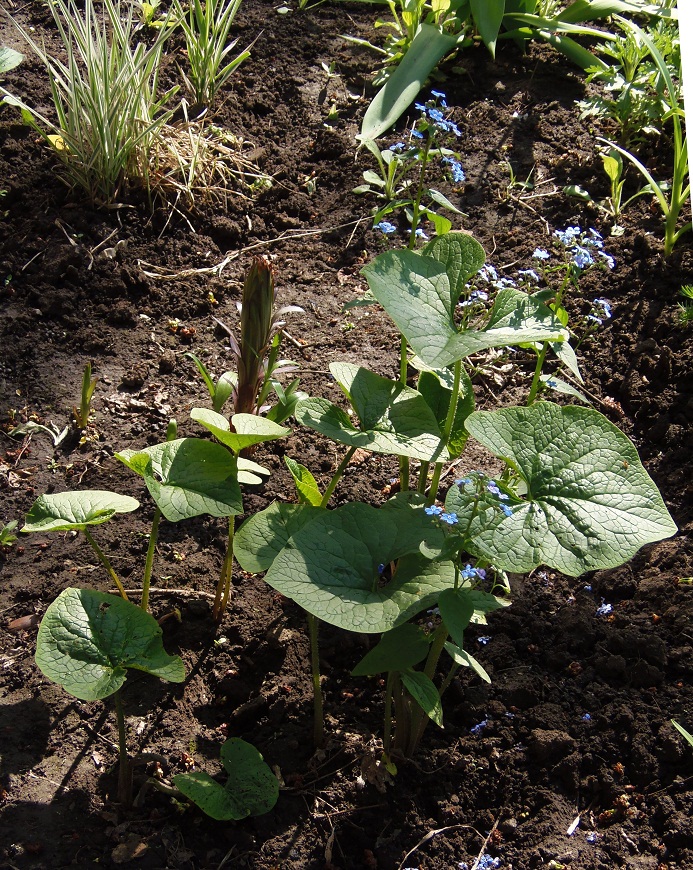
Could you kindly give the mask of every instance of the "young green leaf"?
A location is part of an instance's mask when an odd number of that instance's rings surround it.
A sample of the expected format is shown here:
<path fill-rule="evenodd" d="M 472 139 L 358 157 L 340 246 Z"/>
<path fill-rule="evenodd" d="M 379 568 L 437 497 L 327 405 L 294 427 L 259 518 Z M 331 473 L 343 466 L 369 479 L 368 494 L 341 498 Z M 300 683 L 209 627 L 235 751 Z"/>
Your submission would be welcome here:
<path fill-rule="evenodd" d="M 424 541 L 430 550 L 439 552 L 443 542 L 443 532 L 425 513 L 422 506 L 395 507 L 377 509 L 362 503 L 351 503 L 330 511 L 323 511 L 291 536 L 284 547 L 274 559 L 265 578 L 267 583 L 320 619 L 349 630 L 371 633 L 383 633 L 407 620 L 423 609 L 433 606 L 440 590 L 452 585 L 454 578 L 451 562 L 429 562 L 418 552 Z M 399 560 L 394 577 L 384 583 L 378 566 Z"/>
<path fill-rule="evenodd" d="M 246 448 L 263 442 L 277 439 L 289 434 L 290 430 L 280 426 L 266 418 L 253 414 L 234 414 L 231 419 L 231 425 L 225 417 L 208 409 L 195 408 L 190 413 L 191 418 L 202 425 L 209 431 L 223 444 L 236 453 Z"/>
<path fill-rule="evenodd" d="M 243 512 L 242 499 L 237 477 L 237 465 L 235 457 L 221 445 L 195 438 L 183 438 L 152 446 L 141 451 L 123 450 L 115 456 L 134 471 L 144 477 L 147 488 L 166 519 L 172 522 L 176 522 L 203 514 L 219 517 L 228 517 Z"/>
<path fill-rule="evenodd" d="M 13 49 L 4 46 L 0 46 L 0 74 L 10 71 L 19 65 L 23 59 L 23 55 Z"/>
<path fill-rule="evenodd" d="M 231 738 L 222 745 L 221 752 L 222 762 L 229 776 L 224 787 L 203 771 L 175 775 L 172 779 L 175 786 L 209 816 L 219 821 L 236 820 L 269 812 L 275 806 L 279 793 L 279 784 L 276 778 L 258 750 L 250 744 L 238 738 Z"/>
<path fill-rule="evenodd" d="M 465 667 L 471 667 L 474 671 L 481 679 L 490 684 L 491 678 L 480 663 L 469 653 L 465 650 L 450 642 L 445 642 L 445 648 L 457 665 Z"/>
<path fill-rule="evenodd" d="M 457 589 L 452 588 L 441 591 L 438 601 L 441 617 L 449 633 L 459 648 L 464 648 L 464 632 L 468 626 L 474 613 L 474 604 L 466 589 L 462 587 Z"/>
<path fill-rule="evenodd" d="M 506 0 L 470 0 L 470 5 L 473 18 L 482 40 L 494 58 L 495 54 L 496 43 L 505 12 Z"/>
<path fill-rule="evenodd" d="M 186 670 L 180 657 L 167 655 L 162 644 L 162 630 L 154 618 L 132 603 L 111 595 L 88 589 L 68 588 L 49 606 L 40 625 L 37 639 L 36 662 L 43 673 L 75 697 L 88 701 L 106 698 L 120 688 L 125 681 L 128 669 L 140 670 L 173 682 L 183 682 Z"/>
<path fill-rule="evenodd" d="M 411 696 L 433 722 L 443 729 L 443 711 L 440 696 L 434 683 L 424 673 L 411 669 L 400 674 L 403 684 Z"/>
<path fill-rule="evenodd" d="M 483 248 L 472 236 L 467 233 L 456 231 L 437 236 L 427 243 L 421 251 L 422 255 L 436 259 L 444 265 L 447 273 L 451 290 L 451 310 L 459 299 L 467 283 L 484 265 L 486 258 Z"/>
<path fill-rule="evenodd" d="M 611 568 L 628 561 L 643 545 L 672 536 L 677 530 L 653 482 L 643 467 L 633 443 L 602 415 L 594 410 L 575 406 L 562 407 L 548 402 L 539 402 L 529 407 L 474 412 L 465 423 L 471 435 L 511 466 L 528 489 L 526 500 L 508 500 L 508 516 L 496 506 L 485 504 L 471 524 L 470 538 L 476 551 L 504 570 L 524 572 L 544 563 L 574 577 L 588 570 Z"/>
<path fill-rule="evenodd" d="M 405 623 L 385 633 L 375 647 L 371 649 L 351 672 L 351 676 L 368 676 L 391 671 L 403 671 L 414 666 L 424 660 L 428 654 L 431 638 L 422 631 L 422 629 L 412 623 Z"/>
<path fill-rule="evenodd" d="M 97 525 L 106 522 L 117 513 L 125 513 L 135 511 L 139 506 L 139 502 L 133 498 L 111 492 L 86 490 L 42 495 L 35 502 L 26 517 L 22 532 L 37 532 L 83 530 L 86 526 Z"/>
<path fill-rule="evenodd" d="M 340 443 L 386 454 L 406 456 L 424 461 L 443 461 L 447 458 L 437 421 L 422 396 L 415 390 L 400 383 L 377 375 L 364 368 L 346 363 L 331 363 L 330 370 L 351 401 L 363 428 L 357 428 L 346 413 L 325 399 L 313 398 L 298 403 L 295 416 L 298 422 Z"/>
<path fill-rule="evenodd" d="M 284 460 L 294 480 L 300 501 L 318 507 L 322 501 L 322 494 L 313 475 L 306 467 L 285 455 Z"/>

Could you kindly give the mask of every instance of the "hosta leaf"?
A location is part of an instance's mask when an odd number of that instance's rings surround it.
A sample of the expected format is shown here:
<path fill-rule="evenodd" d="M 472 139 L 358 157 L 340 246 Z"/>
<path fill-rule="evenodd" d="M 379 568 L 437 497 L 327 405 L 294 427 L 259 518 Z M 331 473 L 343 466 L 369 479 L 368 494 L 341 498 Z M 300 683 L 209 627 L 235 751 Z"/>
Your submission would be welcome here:
<path fill-rule="evenodd" d="M 227 517 L 243 512 L 242 499 L 237 477 L 237 459 L 221 445 L 195 438 L 184 438 L 158 444 L 140 451 L 123 450 L 115 456 L 133 470 L 144 477 L 148 490 L 166 519 L 175 522 L 203 514 L 219 517 Z"/>
<path fill-rule="evenodd" d="M 454 574 L 451 563 L 435 563 L 424 559 L 418 552 L 423 540 L 432 549 L 442 544 L 443 532 L 427 516 L 421 507 L 377 509 L 363 503 L 351 503 L 333 510 L 323 512 L 290 537 L 282 551 L 275 557 L 265 578 L 269 585 L 294 600 L 308 612 L 329 623 L 351 630 L 369 633 L 383 633 L 405 621 L 425 607 L 432 607 L 440 590 L 454 583 Z M 399 563 L 394 577 L 385 583 L 378 568 L 398 559 Z"/>
<path fill-rule="evenodd" d="M 508 408 L 490 412 L 476 412 L 467 419 L 466 428 L 480 442 L 515 470 L 527 487 L 526 500 L 507 500 L 512 515 L 506 516 L 491 505 L 478 513 L 469 532 L 475 550 L 504 570 L 524 572 L 544 563 L 574 577 L 586 571 L 614 567 L 630 559 L 643 545 L 672 536 L 677 529 L 657 489 L 641 463 L 635 448 L 628 438 L 599 413 L 591 409 L 573 406 L 564 407 L 543 401 L 526 408 Z"/>
<path fill-rule="evenodd" d="M 284 547 L 291 536 L 298 531 L 307 523 L 321 513 L 321 509 L 308 505 L 296 505 L 275 502 L 266 509 L 253 515 L 247 519 L 236 533 L 234 543 L 234 555 L 244 571 L 255 573 L 268 570 L 275 558 Z"/>
<path fill-rule="evenodd" d="M 100 524 L 106 522 L 116 513 L 132 512 L 139 507 L 139 502 L 134 498 L 107 491 L 96 491 L 86 490 L 42 495 L 35 502 L 26 517 L 22 532 L 39 532 L 77 530 L 82 530 L 87 526 Z"/>
<path fill-rule="evenodd" d="M 412 457 L 423 461 L 444 461 L 448 456 L 441 442 L 440 430 L 433 414 L 423 398 L 418 392 L 400 383 L 379 376 L 363 368 L 346 363 L 332 363 L 329 368 L 350 399 L 360 419 L 362 428 L 358 429 L 346 413 L 325 399 L 313 398 L 298 403 L 295 415 L 298 422 L 340 443 L 381 453 Z"/>
<path fill-rule="evenodd" d="M 524 293 L 508 288 L 498 294 L 489 322 L 483 330 L 470 329 L 459 332 L 453 318 L 451 285 L 445 266 L 433 258 L 405 250 L 382 253 L 363 269 L 372 293 L 383 306 L 416 353 L 426 365 L 435 368 L 444 368 L 471 354 L 484 349 L 536 341 L 561 341 L 567 339 L 568 334 L 546 306 Z"/>
<path fill-rule="evenodd" d="M 48 607 L 40 626 L 37 639 L 36 662 L 43 673 L 75 697 L 89 701 L 108 697 L 121 687 L 130 668 L 146 672 L 173 682 L 183 682 L 186 670 L 180 657 L 167 655 L 162 644 L 162 630 L 154 618 L 135 605 L 120 598 L 93 590 L 68 588 Z"/>
<path fill-rule="evenodd" d="M 430 719 L 443 729 L 443 714 L 441 700 L 438 690 L 433 682 L 423 672 L 411 670 L 403 672 L 400 676 L 403 684 L 411 696 L 424 711 Z"/>
<path fill-rule="evenodd" d="M 431 638 L 422 631 L 418 626 L 407 622 L 385 633 L 375 647 L 371 649 L 351 672 L 351 676 L 364 676 L 393 671 L 402 671 L 419 663 L 428 655 Z"/>
<path fill-rule="evenodd" d="M 288 435 L 290 430 L 280 426 L 266 418 L 250 414 L 236 414 L 231 417 L 231 426 L 226 418 L 208 409 L 196 408 L 191 411 L 191 418 L 206 428 L 221 442 L 236 453 L 247 447 Z"/>
<path fill-rule="evenodd" d="M 257 749 L 245 741 L 238 738 L 231 738 L 224 743 L 221 750 L 222 761 L 229 777 L 224 787 L 203 771 L 175 775 L 172 779 L 175 786 L 209 816 L 217 820 L 239 820 L 247 817 L 260 815 L 270 811 L 276 803 L 280 791 L 277 779 Z"/>

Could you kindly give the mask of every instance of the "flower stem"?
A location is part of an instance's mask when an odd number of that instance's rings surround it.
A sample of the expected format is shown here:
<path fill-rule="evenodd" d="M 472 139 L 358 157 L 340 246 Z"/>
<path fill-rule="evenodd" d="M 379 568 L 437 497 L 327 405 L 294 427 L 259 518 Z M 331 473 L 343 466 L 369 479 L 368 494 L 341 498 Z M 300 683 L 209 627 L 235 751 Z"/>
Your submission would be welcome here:
<path fill-rule="evenodd" d="M 85 526 L 84 531 L 85 537 L 92 547 L 99 560 L 106 570 L 110 578 L 116 586 L 121 596 L 125 600 L 129 600 L 123 585 L 105 554 L 101 549 L 92 536 L 88 528 Z"/>

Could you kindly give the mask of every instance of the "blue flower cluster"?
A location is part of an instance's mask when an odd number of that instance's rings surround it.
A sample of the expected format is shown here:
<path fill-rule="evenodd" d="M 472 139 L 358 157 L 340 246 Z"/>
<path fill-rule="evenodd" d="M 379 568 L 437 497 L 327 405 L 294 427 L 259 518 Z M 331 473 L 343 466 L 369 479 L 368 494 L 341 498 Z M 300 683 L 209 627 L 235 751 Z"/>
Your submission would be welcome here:
<path fill-rule="evenodd" d="M 615 261 L 613 257 L 603 250 L 603 239 L 599 231 L 593 228 L 583 232 L 579 226 L 574 226 L 561 230 L 557 230 L 552 234 L 571 253 L 573 265 L 581 271 L 595 263 L 595 253 L 601 257 L 608 269 L 612 270 L 615 266 Z M 540 250 L 536 249 L 535 255 Z"/>
<path fill-rule="evenodd" d="M 481 734 L 483 730 L 487 727 L 488 723 L 488 719 L 484 719 L 470 729 L 470 733 L 476 735 Z"/>
<path fill-rule="evenodd" d="M 603 298 L 597 298 L 593 300 L 591 313 L 587 315 L 587 319 L 599 325 L 602 325 L 604 320 L 612 317 L 611 303 L 607 300 Z"/>
<path fill-rule="evenodd" d="M 497 507 L 501 510 L 506 517 L 512 516 L 513 510 L 504 502 L 509 500 L 509 495 L 503 492 L 498 485 L 495 480 L 486 477 L 485 473 L 478 471 L 471 471 L 470 476 L 455 480 L 456 485 L 463 487 L 470 485 L 474 486 L 476 481 L 484 481 L 484 485 L 487 492 L 498 499 Z"/>
<path fill-rule="evenodd" d="M 482 302 L 484 303 L 488 301 L 489 297 L 488 293 L 482 290 L 476 289 L 472 290 L 468 298 L 458 303 L 460 307 L 470 307 L 476 302 Z"/>
<path fill-rule="evenodd" d="M 388 235 L 396 232 L 396 226 L 391 223 L 384 220 L 377 224 L 375 228 L 380 230 L 383 234 Z"/>
<path fill-rule="evenodd" d="M 467 564 L 464 569 L 460 572 L 460 576 L 464 579 L 470 580 L 477 578 L 482 580 L 486 578 L 486 571 L 483 569 L 474 568 L 469 564 Z"/>
<path fill-rule="evenodd" d="M 441 161 L 443 164 L 448 166 L 453 183 L 460 184 L 466 180 L 466 176 L 461 164 L 458 160 L 450 156 L 444 156 Z"/>
<path fill-rule="evenodd" d="M 432 505 L 425 508 L 425 513 L 430 516 L 437 517 L 440 521 L 448 524 L 449 525 L 456 525 L 459 521 L 457 514 L 454 512 L 446 512 L 440 507 L 436 505 Z"/>
<path fill-rule="evenodd" d="M 611 614 L 613 610 L 613 605 L 611 604 L 605 603 L 602 598 L 602 604 L 597 608 L 596 613 L 598 615 L 603 616 Z"/>
<path fill-rule="evenodd" d="M 461 136 L 461 131 L 455 123 L 446 118 L 442 110 L 447 108 L 445 94 L 439 91 L 432 91 L 433 100 L 426 101 L 426 104 L 419 103 L 415 103 L 415 107 L 422 115 L 422 119 L 432 124 L 437 130 L 447 133 L 451 133 L 458 137 Z M 436 105 L 440 100 L 440 107 Z"/>
<path fill-rule="evenodd" d="M 550 259 L 550 253 L 545 250 L 541 248 L 536 248 L 533 253 L 532 257 L 537 260 L 544 261 Z"/>

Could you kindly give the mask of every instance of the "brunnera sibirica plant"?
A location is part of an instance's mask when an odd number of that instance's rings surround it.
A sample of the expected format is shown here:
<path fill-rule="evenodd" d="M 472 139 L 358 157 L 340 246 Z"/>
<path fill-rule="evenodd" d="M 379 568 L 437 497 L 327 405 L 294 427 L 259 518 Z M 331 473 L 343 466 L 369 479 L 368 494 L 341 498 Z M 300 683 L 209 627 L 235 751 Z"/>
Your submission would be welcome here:
<path fill-rule="evenodd" d="M 614 265 L 598 233 L 573 227 L 555 234 L 557 265 L 546 265 L 554 255 L 541 248 L 534 252 L 543 274 L 559 276 L 559 289 L 529 290 L 497 276 L 488 308 L 469 305 L 486 255 L 474 238 L 460 231 L 438 236 L 419 250 L 387 250 L 362 269 L 371 294 L 396 324 L 402 337 L 399 379 L 390 379 L 347 361 L 331 363 L 329 371 L 343 392 L 351 413 L 326 399 L 310 398 L 297 403 L 296 422 L 343 446 L 344 457 L 323 493 L 308 470 L 294 462 L 298 504 L 276 503 L 245 521 L 237 533 L 235 554 L 245 571 L 263 572 L 268 584 L 306 609 L 311 623 L 314 687 L 319 692 L 317 620 L 351 631 L 379 635 L 379 641 L 354 670 L 353 675 L 386 674 L 383 763 L 393 771 L 392 755 L 413 755 L 429 719 L 443 726 L 442 697 L 459 667 L 470 667 L 483 679 L 489 678 L 465 646 L 465 632 L 470 624 L 485 624 L 487 614 L 509 604 L 507 573 L 524 573 L 544 564 L 571 576 L 624 563 L 645 544 L 673 535 L 677 529 L 629 439 L 593 408 L 557 404 L 539 399 L 540 384 L 550 388 L 554 374 L 540 381 L 549 347 L 565 366 L 578 372 L 562 297 L 587 267 Z M 526 406 L 477 411 L 467 367 L 470 357 L 488 349 L 528 347 L 537 357 Z M 356 449 L 397 456 L 400 462 L 400 491 L 381 506 L 352 501 L 328 510 L 330 499 Z M 446 489 L 441 483 L 443 468 L 453 460 L 459 465 L 470 437 L 486 448 L 500 469 L 493 477 L 471 470 Z M 596 301 L 587 317 L 604 320 L 611 311 L 607 300 Z M 438 619 L 431 631 L 421 625 L 423 615 L 432 610 Z M 445 655 L 447 673 L 435 683 Z M 415 386 L 409 385 L 409 369 L 416 371 Z M 316 741 L 322 738 L 321 724 L 316 722 Z"/>

